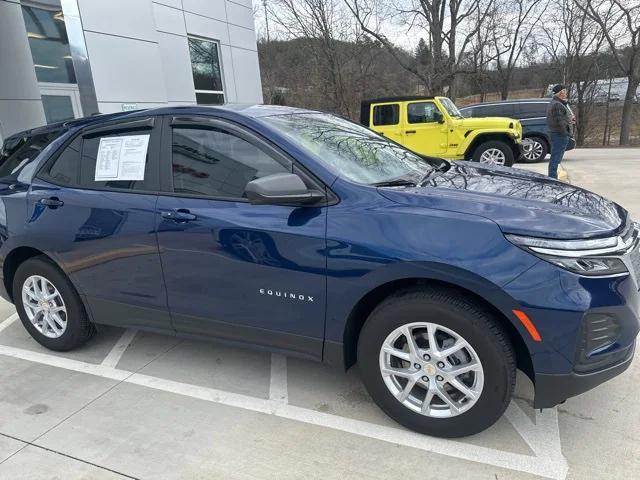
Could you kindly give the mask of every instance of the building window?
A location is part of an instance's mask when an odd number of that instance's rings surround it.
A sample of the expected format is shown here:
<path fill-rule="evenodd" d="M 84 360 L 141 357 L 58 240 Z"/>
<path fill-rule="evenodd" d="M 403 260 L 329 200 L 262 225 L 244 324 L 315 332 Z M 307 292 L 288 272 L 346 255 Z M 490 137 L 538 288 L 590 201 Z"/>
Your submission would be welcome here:
<path fill-rule="evenodd" d="M 188 40 L 196 98 L 197 104 L 223 104 L 225 99 L 224 96 L 218 43 L 213 41 L 190 37 Z"/>
<path fill-rule="evenodd" d="M 63 16 L 60 7 L 38 8 L 23 4 L 22 9 L 29 44 L 38 82 L 63 83 L 76 83 L 75 75 Z"/>

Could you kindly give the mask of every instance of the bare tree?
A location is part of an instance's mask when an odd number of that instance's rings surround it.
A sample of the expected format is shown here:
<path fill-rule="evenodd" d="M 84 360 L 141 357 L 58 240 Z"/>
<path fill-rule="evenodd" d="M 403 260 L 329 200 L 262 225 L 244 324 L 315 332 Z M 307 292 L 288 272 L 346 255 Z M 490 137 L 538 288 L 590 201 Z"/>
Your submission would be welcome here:
<path fill-rule="evenodd" d="M 520 61 L 523 53 L 526 49 L 531 47 L 535 36 L 535 31 L 544 15 L 549 3 L 542 0 L 515 0 L 511 2 L 505 2 L 498 6 L 491 18 L 493 26 L 488 29 L 491 33 L 491 45 L 495 51 L 491 53 L 495 60 L 495 64 L 500 93 L 503 100 L 507 100 L 510 89 L 514 70 Z"/>
<path fill-rule="evenodd" d="M 640 85 L 640 2 L 636 0 L 575 0 L 580 9 L 600 26 L 604 36 L 619 67 L 627 78 L 628 82 L 623 107 L 620 134 L 620 145 L 628 145 L 630 141 L 630 133 L 632 118 L 632 113 L 637 90 Z"/>
<path fill-rule="evenodd" d="M 348 17 L 340 0 L 273 0 L 270 13 L 272 20 L 280 26 L 291 38 L 306 38 L 314 40 L 308 43 L 312 56 L 321 57 L 323 64 L 320 70 L 326 72 L 327 76 L 322 86 L 327 89 L 330 104 L 329 109 L 352 116 L 350 105 L 345 92 L 344 65 L 346 61 L 342 54 L 344 49 L 340 49 L 340 43 L 353 38 Z"/>
<path fill-rule="evenodd" d="M 374 0 L 344 0 L 362 30 L 385 46 L 402 68 L 418 78 L 428 93 L 437 94 L 447 93 L 451 98 L 455 98 L 455 79 L 462 73 L 471 73 L 475 70 L 468 68 L 468 54 L 475 37 L 492 10 L 494 0 L 401 0 L 384 3 Z M 409 61 L 400 54 L 398 49 L 388 37 L 382 32 L 379 14 L 382 8 L 392 16 L 401 20 L 409 32 L 417 30 L 419 37 L 425 37 L 429 52 L 428 61 L 424 63 Z"/>

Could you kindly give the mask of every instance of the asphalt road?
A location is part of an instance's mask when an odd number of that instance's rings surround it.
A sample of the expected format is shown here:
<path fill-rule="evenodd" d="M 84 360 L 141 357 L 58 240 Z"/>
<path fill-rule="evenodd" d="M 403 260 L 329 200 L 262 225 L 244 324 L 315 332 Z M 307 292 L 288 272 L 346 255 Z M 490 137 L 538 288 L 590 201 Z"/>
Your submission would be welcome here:
<path fill-rule="evenodd" d="M 0 479 L 258 479 L 389 479 L 429 479 L 636 478 L 640 477 L 640 363 L 636 360 L 625 374 L 557 408 L 536 412 L 531 408 L 532 388 L 528 380 L 519 375 L 516 396 L 503 418 L 493 427 L 478 435 L 453 442 L 410 433 L 386 417 L 369 399 L 354 368 L 346 373 L 318 364 L 272 354 L 105 327 L 88 345 L 74 352 L 60 354 L 45 350 L 30 338 L 14 314 L 13 306 L 0 302 Z M 640 150 L 583 150 L 568 153 L 565 163 L 572 182 L 614 198 L 640 218 L 640 189 L 633 184 L 640 179 Z M 544 165 L 526 166 L 534 170 L 544 169 Z"/>

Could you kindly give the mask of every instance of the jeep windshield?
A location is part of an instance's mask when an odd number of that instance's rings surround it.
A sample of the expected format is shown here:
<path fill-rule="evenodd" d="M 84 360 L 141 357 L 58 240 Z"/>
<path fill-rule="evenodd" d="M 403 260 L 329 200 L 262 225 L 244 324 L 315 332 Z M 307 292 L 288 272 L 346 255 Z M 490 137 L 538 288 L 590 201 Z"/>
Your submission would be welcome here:
<path fill-rule="evenodd" d="M 439 99 L 442 106 L 446 109 L 450 116 L 455 117 L 463 118 L 464 116 L 459 110 L 457 107 L 449 98 L 444 97 Z"/>
<path fill-rule="evenodd" d="M 330 114 L 312 113 L 295 113 L 297 114 L 270 116 L 264 119 L 268 124 L 314 157 L 317 161 L 326 165 L 346 178 L 359 183 L 373 185 L 403 185 L 416 184 L 437 167 L 440 161 L 436 164 L 390 141 L 370 130 L 355 123 Z"/>

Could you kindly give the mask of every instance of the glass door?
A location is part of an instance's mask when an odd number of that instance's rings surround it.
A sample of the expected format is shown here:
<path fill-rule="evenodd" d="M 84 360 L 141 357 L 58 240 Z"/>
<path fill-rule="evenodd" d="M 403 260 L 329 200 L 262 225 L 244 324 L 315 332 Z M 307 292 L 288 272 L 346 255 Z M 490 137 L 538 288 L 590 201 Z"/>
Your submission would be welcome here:
<path fill-rule="evenodd" d="M 82 113 L 78 88 L 76 84 L 46 84 L 40 83 L 40 90 L 46 121 L 49 124 L 81 117 Z"/>

